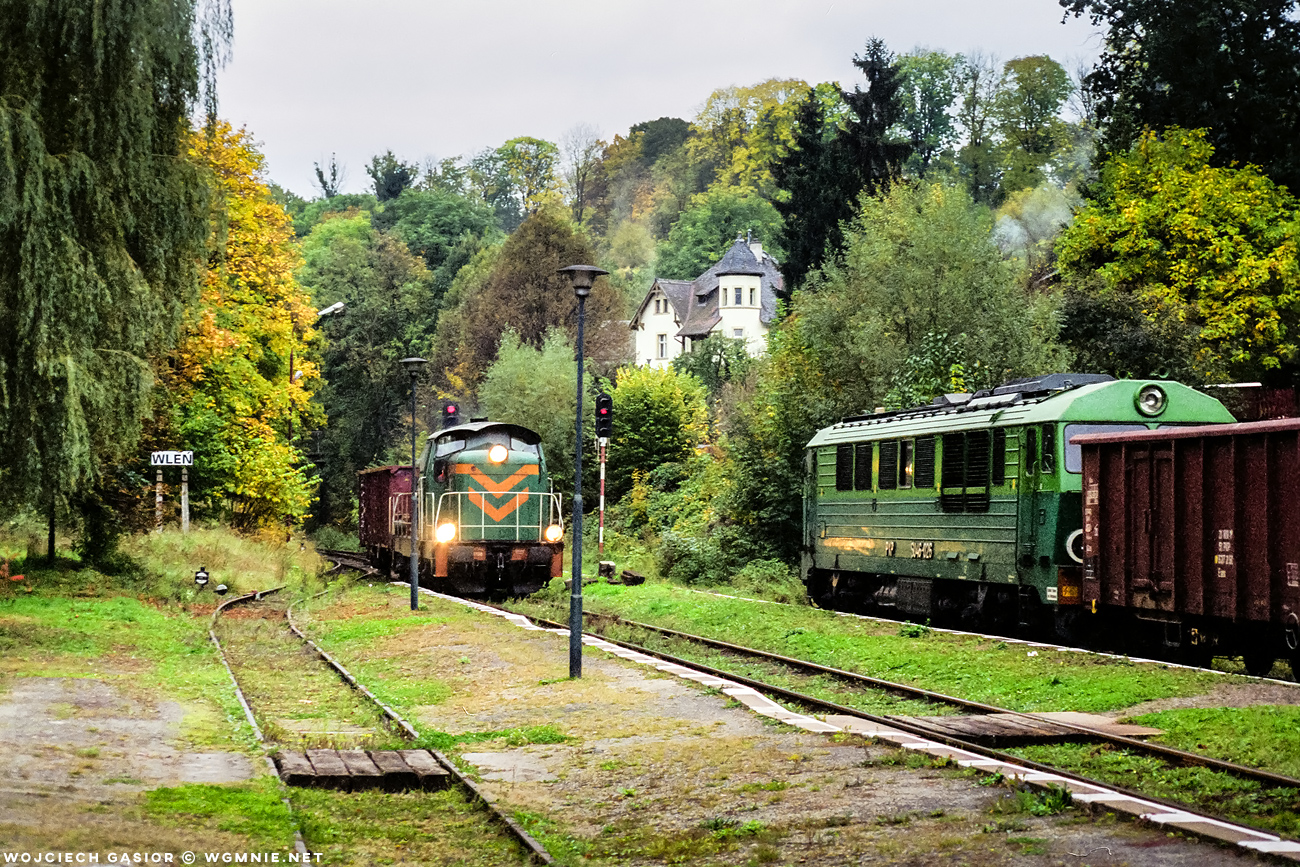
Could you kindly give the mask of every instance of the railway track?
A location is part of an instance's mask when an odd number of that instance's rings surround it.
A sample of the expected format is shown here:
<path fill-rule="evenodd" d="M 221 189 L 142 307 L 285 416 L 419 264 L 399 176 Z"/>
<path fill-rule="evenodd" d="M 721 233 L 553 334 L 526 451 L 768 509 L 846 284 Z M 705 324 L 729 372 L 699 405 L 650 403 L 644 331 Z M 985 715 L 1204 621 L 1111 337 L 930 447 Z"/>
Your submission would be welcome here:
<path fill-rule="evenodd" d="M 894 742 L 907 747 L 923 747 L 935 755 L 950 755 L 957 763 L 1017 777 L 1035 784 L 1064 785 L 1080 802 L 1094 802 L 1149 821 L 1163 820 L 1172 827 L 1219 842 L 1235 843 L 1292 863 L 1300 860 L 1300 845 L 1178 801 L 1156 797 L 998 750 L 916 719 L 870 713 L 765 681 L 608 635 L 609 626 L 624 627 L 721 652 L 740 663 L 757 661 L 805 676 L 831 677 L 860 689 L 879 690 L 956 709 L 964 712 L 1019 720 L 1041 730 L 1042 717 L 785 656 L 714 639 L 586 611 L 586 619 L 595 627 L 588 633 L 609 644 L 751 688 L 760 693 L 806 709 L 831 715 L 837 723 L 865 735 L 902 734 Z M 1195 765 L 1248 780 L 1269 788 L 1300 792 L 1300 779 L 1128 737 L 1086 725 L 1054 719 L 1049 723 L 1073 739 L 1083 738 L 1179 765 Z M 528 619 L 553 630 L 566 631 L 568 625 L 475 601 L 477 606 Z M 1125 803 L 1136 808 L 1124 810 Z"/>
<path fill-rule="evenodd" d="M 276 621 L 280 619 L 301 645 L 325 663 L 328 671 L 346 686 L 378 721 L 378 740 L 394 736 L 410 741 L 418 740 L 419 733 L 413 726 L 380 700 L 352 674 L 306 635 L 293 617 L 292 608 L 303 599 L 274 612 Z M 271 757 L 280 748 L 297 745 L 284 742 L 293 738 L 279 725 L 268 735 L 267 727 L 259 724 L 254 708 L 257 702 L 250 703 L 247 690 L 236 674 L 239 664 L 232 665 L 230 649 L 218 635 L 218 624 L 222 613 L 235 606 L 265 606 L 267 597 L 281 589 L 276 588 L 226 600 L 214 612 L 209 627 L 209 635 L 230 675 L 240 704 L 263 752 L 269 771 L 279 777 L 280 773 Z M 554 864 L 554 860 L 544 847 L 490 799 L 446 757 L 434 750 L 429 751 L 447 773 L 451 775 L 509 836 L 515 840 L 535 863 Z M 343 731 L 299 732 L 305 736 L 328 736 L 331 740 L 339 738 L 366 741 L 367 733 L 359 726 L 347 726 Z M 300 854 L 306 854 L 308 850 L 300 832 L 295 831 L 295 847 Z M 363 560 L 340 564 L 361 571 L 370 569 Z M 292 790 L 286 785 L 283 789 L 285 803 L 292 813 Z M 344 560 L 357 561 L 356 556 Z M 345 555 L 351 552 L 330 552 Z"/>
<path fill-rule="evenodd" d="M 1177 801 L 1157 797 L 1001 751 L 905 718 L 873 714 L 788 688 L 607 635 L 596 629 L 589 633 L 603 642 L 744 686 L 808 710 L 828 714 L 827 719 L 851 731 L 950 759 L 961 765 L 1017 778 L 1034 785 L 1067 788 L 1078 802 L 1093 803 L 1221 843 L 1237 844 L 1288 863 L 1300 862 L 1300 843 L 1283 840 L 1272 834 Z M 983 704 L 745 647 L 620 619 L 620 624 L 724 651 L 731 655 L 839 678 L 875 689 L 883 689 L 971 710 L 1035 717 Z M 1126 738 L 1081 726 L 1071 726 L 1077 733 L 1129 749 L 1138 748 L 1171 761 L 1193 763 L 1268 785 L 1300 792 L 1300 780 L 1253 768 Z M 567 630 L 567 625 L 498 607 L 503 614 L 526 618 L 552 629 Z"/>

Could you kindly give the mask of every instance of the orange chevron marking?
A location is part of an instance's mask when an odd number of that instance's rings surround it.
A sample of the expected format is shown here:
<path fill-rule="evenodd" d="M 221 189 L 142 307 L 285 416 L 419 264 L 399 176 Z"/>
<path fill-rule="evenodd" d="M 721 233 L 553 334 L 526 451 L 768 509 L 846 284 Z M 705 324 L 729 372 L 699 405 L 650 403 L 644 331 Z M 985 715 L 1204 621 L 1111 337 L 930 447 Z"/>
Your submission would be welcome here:
<path fill-rule="evenodd" d="M 539 474 L 537 465 L 525 466 L 503 481 L 498 482 L 493 480 L 473 464 L 455 464 L 455 472 L 459 474 L 465 474 L 481 485 L 485 491 L 499 496 L 509 492 L 521 481 L 530 476 L 535 476 Z"/>
<path fill-rule="evenodd" d="M 470 492 L 468 496 L 471 502 L 478 507 L 494 521 L 499 522 L 512 513 L 527 499 L 528 490 L 517 494 L 510 500 L 498 507 L 487 503 L 485 495 L 478 492 Z"/>

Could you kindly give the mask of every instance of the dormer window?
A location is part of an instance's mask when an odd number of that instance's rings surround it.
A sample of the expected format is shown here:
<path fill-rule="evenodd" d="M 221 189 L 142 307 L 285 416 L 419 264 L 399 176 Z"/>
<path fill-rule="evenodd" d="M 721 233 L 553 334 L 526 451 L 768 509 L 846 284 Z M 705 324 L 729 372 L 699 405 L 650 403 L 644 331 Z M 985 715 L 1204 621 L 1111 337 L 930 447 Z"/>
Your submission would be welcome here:
<path fill-rule="evenodd" d="M 734 298 L 734 304 L 737 306 L 743 305 L 742 296 L 743 291 L 742 287 L 737 286 L 734 290 L 735 293 Z"/>
<path fill-rule="evenodd" d="M 755 299 L 756 289 L 751 288 L 749 292 L 749 303 L 751 307 L 755 305 Z"/>

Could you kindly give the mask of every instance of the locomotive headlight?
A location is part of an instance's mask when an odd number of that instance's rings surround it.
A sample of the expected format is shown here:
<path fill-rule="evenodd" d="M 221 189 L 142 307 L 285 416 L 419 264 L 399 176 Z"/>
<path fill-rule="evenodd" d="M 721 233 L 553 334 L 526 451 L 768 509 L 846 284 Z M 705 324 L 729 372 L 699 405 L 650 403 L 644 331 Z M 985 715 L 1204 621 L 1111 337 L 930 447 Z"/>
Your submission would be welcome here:
<path fill-rule="evenodd" d="M 546 541 L 552 543 L 559 542 L 563 536 L 563 528 L 557 524 L 552 524 L 546 528 L 544 535 Z"/>
<path fill-rule="evenodd" d="M 1164 411 L 1167 405 L 1167 396 L 1164 390 L 1156 385 L 1147 385 L 1142 388 L 1137 395 L 1136 404 L 1137 408 L 1141 414 L 1150 417 L 1158 416 Z"/>
<path fill-rule="evenodd" d="M 454 523 L 443 523 L 437 527 L 435 534 L 437 542 L 442 543 L 446 543 L 451 541 L 456 537 L 457 527 Z"/>
<path fill-rule="evenodd" d="M 508 458 L 508 451 L 506 447 L 498 444 L 491 447 L 488 453 L 488 460 L 494 463 L 502 463 Z"/>

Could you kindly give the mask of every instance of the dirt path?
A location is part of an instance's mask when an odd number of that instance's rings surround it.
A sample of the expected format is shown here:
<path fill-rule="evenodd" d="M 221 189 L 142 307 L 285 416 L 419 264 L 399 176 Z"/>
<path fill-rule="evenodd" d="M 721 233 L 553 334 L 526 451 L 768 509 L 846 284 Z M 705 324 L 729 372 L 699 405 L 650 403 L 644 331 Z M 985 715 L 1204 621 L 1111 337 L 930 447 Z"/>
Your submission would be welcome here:
<path fill-rule="evenodd" d="M 255 773 L 251 760 L 234 752 L 185 752 L 173 747 L 184 715 L 182 707 L 174 702 L 147 702 L 131 697 L 107 682 L 86 678 L 14 677 L 7 680 L 8 689 L 0 702 L 0 822 L 25 822 L 49 813 L 49 805 L 72 801 L 100 802 L 166 785 L 203 782 L 230 782 L 248 779 Z"/>

